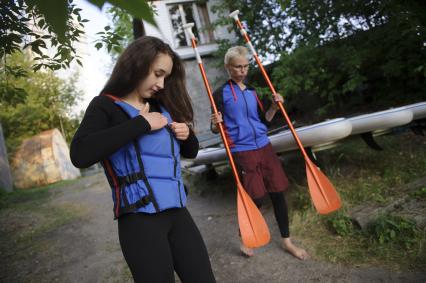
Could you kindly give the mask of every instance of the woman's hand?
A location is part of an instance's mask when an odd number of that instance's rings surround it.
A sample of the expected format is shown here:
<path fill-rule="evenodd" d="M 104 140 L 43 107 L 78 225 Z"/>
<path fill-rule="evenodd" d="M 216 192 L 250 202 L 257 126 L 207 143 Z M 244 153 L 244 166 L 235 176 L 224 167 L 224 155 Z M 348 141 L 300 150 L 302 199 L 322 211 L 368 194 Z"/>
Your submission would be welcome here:
<path fill-rule="evenodd" d="M 188 125 L 184 123 L 172 122 L 170 125 L 170 129 L 172 130 L 175 135 L 177 139 L 182 141 L 186 140 L 189 136 L 190 131 Z"/>
<path fill-rule="evenodd" d="M 223 122 L 222 114 L 219 111 L 216 115 L 216 113 L 213 113 L 211 116 L 211 122 L 215 125 L 219 123 Z"/>
<path fill-rule="evenodd" d="M 160 129 L 167 125 L 168 122 L 166 117 L 160 113 L 158 112 L 149 112 L 150 107 L 148 102 L 146 102 L 143 108 L 143 109 L 140 110 L 139 114 L 145 118 L 147 120 L 151 127 L 151 131 Z"/>

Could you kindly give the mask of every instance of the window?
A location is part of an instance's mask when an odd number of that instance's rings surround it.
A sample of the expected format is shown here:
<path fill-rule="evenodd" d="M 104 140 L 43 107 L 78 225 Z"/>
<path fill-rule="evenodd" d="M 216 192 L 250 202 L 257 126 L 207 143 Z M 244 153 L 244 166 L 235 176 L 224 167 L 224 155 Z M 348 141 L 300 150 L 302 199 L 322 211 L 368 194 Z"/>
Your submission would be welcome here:
<path fill-rule="evenodd" d="M 181 26 L 184 24 L 193 22 L 195 25 L 193 29 L 193 32 L 200 44 L 204 44 L 213 43 L 214 39 L 213 32 L 210 25 L 210 21 L 207 8 L 206 3 L 186 2 L 182 3 L 179 3 L 167 5 L 172 25 L 173 33 L 173 43 L 175 48 L 182 47 L 191 46 L 191 41 Z"/>

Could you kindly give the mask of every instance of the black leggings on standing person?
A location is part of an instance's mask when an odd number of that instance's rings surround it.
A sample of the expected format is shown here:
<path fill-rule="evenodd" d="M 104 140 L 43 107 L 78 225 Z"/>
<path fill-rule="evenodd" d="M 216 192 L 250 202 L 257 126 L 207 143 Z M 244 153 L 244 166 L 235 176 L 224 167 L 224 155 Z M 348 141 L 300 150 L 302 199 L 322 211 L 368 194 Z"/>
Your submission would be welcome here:
<path fill-rule="evenodd" d="M 272 193 L 268 193 L 270 197 L 273 206 L 274 212 L 275 217 L 278 224 L 281 235 L 283 238 L 287 238 L 290 236 L 289 231 L 289 225 L 288 210 L 287 206 L 283 192 L 270 192 Z M 263 201 L 263 199 L 253 199 L 254 202 L 259 209 L 262 205 Z"/>
<path fill-rule="evenodd" d="M 175 282 L 173 269 L 174 269 L 183 283 L 206 283 L 215 282 L 208 255 L 207 250 L 203 241 L 200 233 L 186 207 L 168 210 L 155 214 L 136 213 L 123 216 L 118 219 L 119 238 L 124 257 L 129 266 L 135 282 L 141 282 L 152 283 L 156 282 L 167 283 L 171 283 Z"/>

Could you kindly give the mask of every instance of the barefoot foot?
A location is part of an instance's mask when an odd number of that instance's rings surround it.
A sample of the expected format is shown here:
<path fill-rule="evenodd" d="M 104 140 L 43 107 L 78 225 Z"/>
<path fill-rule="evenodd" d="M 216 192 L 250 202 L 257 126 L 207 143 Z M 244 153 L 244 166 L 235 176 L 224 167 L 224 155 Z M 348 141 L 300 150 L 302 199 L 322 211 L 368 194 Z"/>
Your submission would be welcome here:
<path fill-rule="evenodd" d="M 291 242 L 290 238 L 283 238 L 281 245 L 282 248 L 289 253 L 295 257 L 301 260 L 305 260 L 309 258 L 309 254 L 303 249 L 296 246 Z"/>
<path fill-rule="evenodd" d="M 248 257 L 252 257 L 254 254 L 253 249 L 247 247 L 243 244 L 241 242 L 240 246 L 240 250 L 244 256 Z"/>

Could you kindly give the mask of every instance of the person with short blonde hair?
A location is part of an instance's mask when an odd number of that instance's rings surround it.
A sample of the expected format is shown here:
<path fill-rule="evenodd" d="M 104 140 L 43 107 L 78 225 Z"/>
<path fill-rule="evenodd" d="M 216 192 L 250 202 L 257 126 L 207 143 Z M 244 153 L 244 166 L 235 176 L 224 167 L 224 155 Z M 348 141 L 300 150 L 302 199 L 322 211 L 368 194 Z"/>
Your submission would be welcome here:
<path fill-rule="evenodd" d="M 273 205 L 274 212 L 280 231 L 282 239 L 281 245 L 284 250 L 301 260 L 308 258 L 308 254 L 305 250 L 294 245 L 290 239 L 289 228 L 288 211 L 283 192 L 288 186 L 288 180 L 283 170 L 282 165 L 272 147 L 267 134 L 267 125 L 275 115 L 278 109 L 277 102 L 283 102 L 282 96 L 274 93 L 272 104 L 269 100 L 270 107 L 265 108 L 257 95 L 255 89 L 245 84 L 249 67 L 248 52 L 247 48 L 243 46 L 235 46 L 227 50 L 224 60 L 225 68 L 230 76 L 229 80 L 214 92 L 214 97 L 219 113 L 211 115 L 211 130 L 217 134 L 217 123 L 223 122 L 227 133 L 227 137 L 245 189 L 259 208 L 264 197 L 268 193 Z M 241 244 L 240 249 L 245 256 L 253 256 L 253 250 Z"/>
<path fill-rule="evenodd" d="M 248 58 L 249 56 L 249 52 L 247 48 L 243 46 L 235 46 L 228 49 L 224 57 L 224 62 L 225 66 L 229 64 L 234 58 L 240 57 L 244 57 Z"/>

